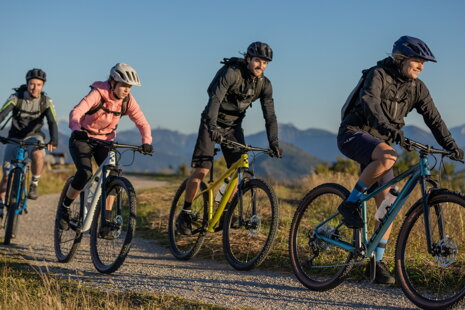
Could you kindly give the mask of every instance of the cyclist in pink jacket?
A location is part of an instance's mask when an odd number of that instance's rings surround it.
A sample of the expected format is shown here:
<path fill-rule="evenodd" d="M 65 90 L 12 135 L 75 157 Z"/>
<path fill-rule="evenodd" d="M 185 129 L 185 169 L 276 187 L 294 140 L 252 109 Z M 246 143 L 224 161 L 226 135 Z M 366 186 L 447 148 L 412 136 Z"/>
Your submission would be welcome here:
<path fill-rule="evenodd" d="M 141 86 L 140 81 L 136 71 L 129 65 L 122 63 L 118 63 L 111 69 L 109 79 L 103 82 L 94 82 L 91 86 L 91 91 L 71 110 L 69 118 L 69 126 L 72 132 L 69 142 L 70 153 L 76 166 L 77 171 L 64 199 L 60 212 L 60 225 L 63 230 L 68 229 L 69 215 L 69 206 L 78 196 L 92 175 L 92 167 L 91 160 L 93 156 L 98 166 L 104 161 L 108 153 L 108 149 L 89 144 L 88 137 L 111 141 L 115 139 L 117 126 L 122 116 L 127 115 L 134 122 L 142 136 L 142 148 L 144 153 L 149 153 L 153 151 L 152 143 L 151 128 L 139 106 L 130 92 L 132 86 Z"/>

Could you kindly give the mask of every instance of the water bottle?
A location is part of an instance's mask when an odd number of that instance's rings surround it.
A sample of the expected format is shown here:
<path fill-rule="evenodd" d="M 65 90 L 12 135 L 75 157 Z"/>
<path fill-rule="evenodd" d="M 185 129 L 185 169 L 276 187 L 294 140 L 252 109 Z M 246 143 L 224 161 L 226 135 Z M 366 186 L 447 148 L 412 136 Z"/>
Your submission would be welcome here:
<path fill-rule="evenodd" d="M 379 221 L 384 218 L 384 217 L 396 199 L 399 193 L 398 192 L 398 186 L 393 186 L 395 187 L 391 187 L 391 188 L 375 214 L 375 219 Z"/>
<path fill-rule="evenodd" d="M 229 176 L 227 179 L 226 177 L 220 186 L 217 195 L 215 197 L 215 202 L 218 204 L 221 200 L 224 194 L 230 180 Z"/>

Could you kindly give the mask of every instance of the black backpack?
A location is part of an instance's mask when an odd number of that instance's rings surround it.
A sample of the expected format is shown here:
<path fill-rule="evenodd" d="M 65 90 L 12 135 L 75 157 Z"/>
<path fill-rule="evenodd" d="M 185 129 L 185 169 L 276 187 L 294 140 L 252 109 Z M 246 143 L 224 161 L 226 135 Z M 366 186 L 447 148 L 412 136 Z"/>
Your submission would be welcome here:
<path fill-rule="evenodd" d="M 24 93 L 27 89 L 27 86 L 24 84 L 17 88 L 13 88 L 15 91 L 18 99 L 15 107 L 13 111 L 14 115 L 18 115 L 22 113 L 28 114 L 32 116 L 38 116 L 42 114 L 47 108 L 46 103 L 47 97 L 45 93 L 46 92 L 41 92 L 40 109 L 40 110 L 36 112 L 32 112 L 28 111 L 22 109 L 24 100 Z"/>

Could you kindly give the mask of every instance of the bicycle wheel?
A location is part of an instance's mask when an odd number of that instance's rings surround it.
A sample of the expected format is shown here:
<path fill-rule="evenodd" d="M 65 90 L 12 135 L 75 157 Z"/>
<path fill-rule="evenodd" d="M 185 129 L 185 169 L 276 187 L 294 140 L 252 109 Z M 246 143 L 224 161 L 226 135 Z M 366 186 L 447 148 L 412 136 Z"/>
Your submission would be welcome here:
<path fill-rule="evenodd" d="M 106 219 L 103 219 L 99 207 L 95 212 L 91 229 L 90 246 L 90 250 L 93 264 L 99 272 L 108 274 L 117 270 L 123 263 L 130 249 L 136 226 L 136 195 L 133 186 L 126 178 L 120 177 L 112 177 L 107 181 L 106 190 L 106 210 L 112 210 L 106 212 Z M 102 207 L 99 201 L 98 206 Z"/>
<path fill-rule="evenodd" d="M 20 168 L 14 168 L 11 173 L 10 188 L 9 197 L 9 201 L 7 205 L 7 210 L 5 228 L 4 244 L 8 245 L 11 243 L 11 239 L 15 237 L 16 232 L 19 220 L 19 215 L 15 213 L 23 199 L 21 191 L 22 171 Z M 20 194 L 18 198 L 18 193 Z"/>
<path fill-rule="evenodd" d="M 428 202 L 428 206 L 430 218 L 432 251 L 428 251 L 425 231 L 423 202 L 421 200 L 416 203 L 409 212 L 402 226 L 397 239 L 395 260 L 397 276 L 403 291 L 412 302 L 419 307 L 427 309 L 446 309 L 456 307 L 464 302 L 465 292 L 465 231 L 464 227 L 465 213 L 465 196 L 446 190 L 439 190 L 432 193 Z"/>
<path fill-rule="evenodd" d="M 54 244 L 55 254 L 59 262 L 69 262 L 74 256 L 81 242 L 82 238 L 81 227 L 82 229 L 82 219 L 80 215 L 81 195 L 69 206 L 70 217 L 69 228 L 64 230 L 60 228 L 59 222 L 60 216 L 59 212 L 65 198 L 68 189 L 74 177 L 70 177 L 65 183 L 61 192 L 56 212 L 54 227 Z"/>
<path fill-rule="evenodd" d="M 225 216 L 223 227 L 223 247 L 226 258 L 231 265 L 238 270 L 249 270 L 258 266 L 262 263 L 271 249 L 274 240 L 277 232 L 279 212 L 276 196 L 271 186 L 263 180 L 257 179 L 253 179 L 241 185 L 242 197 L 236 194 L 230 204 L 229 209 Z"/>
<path fill-rule="evenodd" d="M 206 235 L 206 228 L 208 221 L 207 213 L 208 201 L 208 193 L 206 192 L 193 201 L 191 208 L 192 224 L 192 235 L 185 235 L 177 232 L 176 225 L 176 221 L 180 213 L 183 209 L 184 203 L 185 190 L 187 181 L 187 178 L 180 186 L 174 196 L 170 212 L 168 228 L 168 234 L 170 249 L 173 255 L 178 259 L 183 260 L 187 260 L 197 254 L 202 245 Z M 203 181 L 200 185 L 200 191 L 204 191 L 207 187 Z"/>
<path fill-rule="evenodd" d="M 315 229 L 320 223 L 329 218 L 337 212 L 337 208 L 344 199 L 349 195 L 349 191 L 339 184 L 327 183 L 319 186 L 308 192 L 300 202 L 292 221 L 289 239 L 289 247 L 291 263 L 296 277 L 303 285 L 312 290 L 319 291 L 324 291 L 335 287 L 341 283 L 352 267 L 349 263 L 352 258 L 352 254 L 341 248 L 323 241 L 315 236 Z M 330 238 L 351 243 L 353 239 L 354 231 L 342 224 L 342 217 L 338 215 L 319 228 L 318 233 Z"/>

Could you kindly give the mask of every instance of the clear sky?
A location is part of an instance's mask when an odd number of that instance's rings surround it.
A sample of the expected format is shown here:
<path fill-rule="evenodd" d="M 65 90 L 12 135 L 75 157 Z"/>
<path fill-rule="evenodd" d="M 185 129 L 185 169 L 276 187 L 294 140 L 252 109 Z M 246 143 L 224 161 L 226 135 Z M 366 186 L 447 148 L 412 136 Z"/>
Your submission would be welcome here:
<path fill-rule="evenodd" d="M 132 91 L 152 126 L 177 130 L 184 133 L 196 133 L 201 112 L 208 101 L 206 90 L 215 73 L 220 67 L 219 61 L 224 57 L 239 56 L 253 40 L 267 42 L 274 49 L 274 59 L 269 65 L 265 73 L 272 81 L 277 115 L 279 123 L 291 123 L 301 129 L 318 128 L 336 132 L 339 124 L 340 108 L 360 77 L 362 69 L 370 67 L 391 52 L 393 42 L 403 35 L 417 36 L 425 41 L 438 59 L 438 63 L 427 63 L 420 77 L 429 88 L 438 108 L 449 127 L 465 125 L 465 1 L 396 0 L 384 1 L 328 0 L 308 1 L 243 1 L 200 0 L 192 1 L 121 0 L 31 1 L 2 1 L 0 24 L 1 51 L 0 99 L 3 103 L 16 87 L 23 83 L 25 74 L 30 68 L 38 67 L 47 72 L 48 80 L 44 89 L 54 100 L 59 119 L 67 119 L 69 112 L 89 90 L 88 86 L 94 81 L 107 79 L 110 68 L 117 62 L 126 62 L 137 70 L 142 81 L 142 87 L 134 87 Z M 263 130 L 264 122 L 258 101 L 248 112 L 244 126 L 247 134 Z M 408 123 L 423 127 L 421 118 L 417 116 L 408 118 Z M 120 128 L 128 128 L 133 126 L 127 119 Z"/>

